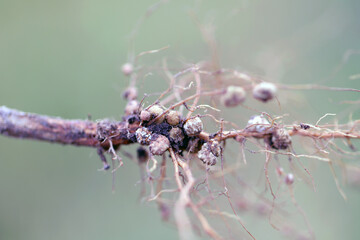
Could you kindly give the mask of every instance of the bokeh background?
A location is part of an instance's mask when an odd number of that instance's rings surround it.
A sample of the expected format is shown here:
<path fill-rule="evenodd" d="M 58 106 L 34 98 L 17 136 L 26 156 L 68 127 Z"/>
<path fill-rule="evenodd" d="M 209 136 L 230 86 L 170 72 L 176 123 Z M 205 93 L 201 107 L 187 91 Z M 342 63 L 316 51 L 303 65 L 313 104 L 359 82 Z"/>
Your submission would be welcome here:
<path fill-rule="evenodd" d="M 0 104 L 26 111 L 69 118 L 86 118 L 90 113 L 95 120 L 106 117 L 120 119 L 125 103 L 120 96 L 128 81 L 121 73 L 121 65 L 127 61 L 130 53 L 156 49 L 166 46 L 171 47 L 160 53 L 142 57 L 141 64 L 145 66 L 165 58 L 179 61 L 178 70 L 187 64 L 209 59 L 210 53 L 192 16 L 196 15 L 201 23 L 214 28 L 222 66 L 257 74 L 277 83 L 292 84 L 302 84 L 313 83 L 331 86 L 360 88 L 360 80 L 353 76 L 360 73 L 360 55 L 352 54 L 360 50 L 359 12 L 360 2 L 356 0 L 252 1 L 169 1 L 161 5 L 138 29 L 133 49 L 129 43 L 129 36 L 138 21 L 155 1 L 147 0 L 125 1 L 31 0 L 0 0 Z M 116 192 L 112 193 L 111 174 L 97 171 L 101 166 L 95 150 L 24 140 L 11 139 L 0 136 L 0 240 L 27 239 L 177 239 L 177 232 L 173 225 L 162 222 L 155 204 L 139 203 L 140 186 L 138 182 L 140 178 L 138 165 L 128 160 L 116 174 Z M 360 213 L 360 191 L 355 187 L 344 187 L 349 201 L 343 200 L 337 190 L 328 166 L 320 166 L 313 174 L 319 190 L 315 193 L 307 186 L 297 184 L 296 198 L 306 212 L 318 239 L 358 239 L 360 235 L 358 224 Z M 359 94 L 344 92 L 312 91 L 282 91 L 279 96 L 283 106 L 282 113 L 291 108 L 294 114 L 288 120 L 314 122 L 326 112 L 337 113 L 340 122 L 347 122 L 351 112 L 354 119 L 360 119 L 359 107 L 355 105 L 341 104 L 342 100 L 359 100 Z M 255 220 L 246 225 L 258 239 L 279 239 L 279 234 L 267 224 L 257 225 Z M 146 76 L 142 81 L 141 93 L 158 91 L 164 87 L 165 80 L 154 74 Z M 266 110 L 266 105 L 257 105 L 261 109 Z"/>

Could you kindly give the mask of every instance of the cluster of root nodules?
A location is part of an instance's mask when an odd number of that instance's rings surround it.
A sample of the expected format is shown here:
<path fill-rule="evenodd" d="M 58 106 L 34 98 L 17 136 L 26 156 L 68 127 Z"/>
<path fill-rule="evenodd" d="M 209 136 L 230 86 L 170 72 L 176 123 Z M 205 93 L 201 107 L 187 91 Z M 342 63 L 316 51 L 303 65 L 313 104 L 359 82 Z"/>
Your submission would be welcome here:
<path fill-rule="evenodd" d="M 176 225 L 181 239 L 192 239 L 197 235 L 205 235 L 214 239 L 255 239 L 257 229 L 246 224 L 261 219 L 263 223 L 270 225 L 278 232 L 292 239 L 314 239 L 314 234 L 309 221 L 294 196 L 294 186 L 298 180 L 316 189 L 310 170 L 304 160 L 326 162 L 330 164 L 338 190 L 345 197 L 333 168 L 334 162 L 329 158 L 329 154 L 335 152 L 340 155 L 346 152 L 335 144 L 336 133 L 346 137 L 349 147 L 354 147 L 351 143 L 352 133 L 358 131 L 358 122 L 351 124 L 322 126 L 318 123 L 331 114 L 325 114 L 315 123 L 296 123 L 288 125 L 283 123 L 285 117 L 267 113 L 256 108 L 271 109 L 272 112 L 282 109 L 277 97 L 281 88 L 288 88 L 233 70 L 220 70 L 214 71 L 206 64 L 195 65 L 175 73 L 170 73 L 165 62 L 158 68 L 167 78 L 168 85 L 160 93 L 154 94 L 144 93 L 143 97 L 139 98 L 137 86 L 140 74 L 132 64 L 128 63 L 123 67 L 124 75 L 130 79 L 129 87 L 124 91 L 123 96 L 127 102 L 122 121 L 117 122 L 105 120 L 98 123 L 98 138 L 101 143 L 98 152 L 106 170 L 110 168 L 104 155 L 105 150 L 111 154 L 114 165 L 113 172 L 124 164 L 117 152 L 138 162 L 142 171 L 141 186 L 141 200 L 149 202 L 156 202 L 163 219 Z M 305 145 L 311 154 L 304 153 L 302 148 L 296 153 L 292 137 L 296 135 L 309 143 Z M 120 146 L 132 143 L 139 144 L 136 153 L 123 152 L 124 146 L 119 150 Z M 297 218 L 301 219 L 302 225 L 294 225 L 290 219 L 298 222 Z"/>

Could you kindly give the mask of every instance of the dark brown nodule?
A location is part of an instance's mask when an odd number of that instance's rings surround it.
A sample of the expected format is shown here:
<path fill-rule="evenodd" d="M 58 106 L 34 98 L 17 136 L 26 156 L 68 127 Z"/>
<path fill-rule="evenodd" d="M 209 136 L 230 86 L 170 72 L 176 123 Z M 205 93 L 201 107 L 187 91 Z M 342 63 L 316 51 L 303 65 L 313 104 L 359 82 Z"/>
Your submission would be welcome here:
<path fill-rule="evenodd" d="M 308 124 L 300 123 L 300 128 L 306 130 L 310 128 L 310 126 Z"/>
<path fill-rule="evenodd" d="M 175 127 L 170 130 L 169 135 L 170 140 L 176 144 L 180 144 L 184 139 L 184 135 L 181 129 L 177 127 Z"/>
<path fill-rule="evenodd" d="M 291 138 L 287 131 L 283 128 L 277 128 L 266 140 L 269 145 L 273 148 L 276 149 L 280 149 L 284 150 L 288 148 L 290 146 L 291 142 Z"/>
<path fill-rule="evenodd" d="M 146 163 L 148 161 L 149 155 L 148 150 L 143 147 L 139 147 L 137 150 L 137 157 L 138 161 L 141 165 L 141 163 Z"/>
<path fill-rule="evenodd" d="M 193 137 L 194 138 L 190 138 L 188 142 L 186 147 L 186 151 L 190 152 L 191 153 L 198 153 L 200 151 L 203 144 L 203 143 L 199 138 Z"/>

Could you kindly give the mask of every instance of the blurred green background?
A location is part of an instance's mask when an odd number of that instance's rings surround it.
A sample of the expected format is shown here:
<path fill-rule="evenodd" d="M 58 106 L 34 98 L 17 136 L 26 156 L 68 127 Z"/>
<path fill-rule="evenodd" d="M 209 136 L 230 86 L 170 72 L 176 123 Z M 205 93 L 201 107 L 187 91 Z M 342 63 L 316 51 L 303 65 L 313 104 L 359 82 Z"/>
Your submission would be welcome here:
<path fill-rule="evenodd" d="M 69 118 L 86 118 L 89 113 L 96 119 L 107 117 L 119 119 L 123 112 L 124 104 L 120 94 L 129 81 L 120 73 L 121 66 L 128 58 L 130 33 L 147 8 L 156 2 L 148 0 L 125 1 L 31 0 L 0 0 L 0 104 L 26 111 Z M 275 82 L 289 84 L 315 83 L 330 86 L 360 88 L 360 79 L 352 80 L 348 77 L 360 73 L 360 56 L 352 55 L 347 59 L 346 52 L 360 50 L 360 1 L 356 0 L 252 1 L 169 1 L 162 6 L 140 26 L 135 42 L 135 52 L 157 49 L 169 45 L 169 49 L 160 53 L 143 57 L 141 64 L 146 65 L 166 57 L 170 59 L 178 59 L 185 63 L 194 63 L 209 58 L 210 53 L 190 15 L 195 12 L 201 22 L 214 26 L 222 66 L 255 73 Z M 178 239 L 174 225 L 162 223 L 156 205 L 138 202 L 140 191 L 138 166 L 129 160 L 117 173 L 115 194 L 111 190 L 111 174 L 97 171 L 101 165 L 94 149 L 62 146 L 28 140 L 23 141 L 0 136 L 0 239 L 37 239 Z M 327 165 L 313 173 L 319 191 L 315 193 L 308 187 L 299 184 L 296 191 L 297 199 L 307 213 L 318 239 L 358 239 L 360 235 L 358 224 L 360 213 L 360 193 L 356 188 L 344 187 L 349 199 L 346 203 L 337 191 Z M 279 96 L 285 111 L 296 107 L 288 121 L 296 120 L 314 122 L 326 112 L 338 113 L 339 122 L 346 122 L 352 111 L 354 120 L 360 118 L 359 107 L 340 104 L 341 100 L 359 100 L 359 94 L 321 91 L 284 92 L 286 97 Z M 260 229 L 255 221 L 247 226 L 258 239 L 279 239 L 279 234 L 267 224 Z M 164 80 L 155 75 L 143 79 L 147 93 L 164 88 Z"/>

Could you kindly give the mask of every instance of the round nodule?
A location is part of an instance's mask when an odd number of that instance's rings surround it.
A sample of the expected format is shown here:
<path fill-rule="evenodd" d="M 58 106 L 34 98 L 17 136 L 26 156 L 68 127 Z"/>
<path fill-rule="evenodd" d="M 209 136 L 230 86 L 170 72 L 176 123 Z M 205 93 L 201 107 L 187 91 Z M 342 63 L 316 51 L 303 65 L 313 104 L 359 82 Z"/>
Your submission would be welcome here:
<path fill-rule="evenodd" d="M 211 148 L 212 148 L 212 144 L 209 142 L 207 142 L 203 144 L 201 149 L 198 153 L 197 155 L 198 157 L 204 164 L 209 165 L 215 165 L 217 161 L 217 157 L 213 152 Z"/>
<path fill-rule="evenodd" d="M 150 121 L 151 117 L 151 115 L 149 111 L 144 110 L 140 112 L 140 120 L 143 121 Z"/>
<path fill-rule="evenodd" d="M 139 147 L 137 150 L 137 157 L 138 161 L 140 164 L 143 163 L 147 162 L 149 158 L 149 155 L 148 150 L 143 147 Z"/>
<path fill-rule="evenodd" d="M 180 113 L 177 111 L 172 110 L 168 112 L 166 116 L 166 120 L 170 125 L 174 126 L 179 124 L 180 122 Z"/>
<path fill-rule="evenodd" d="M 170 146 L 170 142 L 167 137 L 166 137 L 162 135 L 158 135 L 155 139 L 151 141 L 149 147 L 151 154 L 156 155 L 161 155 L 165 153 L 168 150 Z"/>
<path fill-rule="evenodd" d="M 126 89 L 123 93 L 123 95 L 124 99 L 128 100 L 128 101 L 137 99 L 138 95 L 137 89 L 134 87 L 130 87 Z"/>
<path fill-rule="evenodd" d="M 288 173 L 285 178 L 284 180 L 287 185 L 292 185 L 293 184 L 295 179 L 294 180 L 294 175 L 292 173 Z"/>
<path fill-rule="evenodd" d="M 222 104 L 226 107 L 235 107 L 244 102 L 246 98 L 246 94 L 245 90 L 241 87 L 237 86 L 228 86 L 225 93 L 221 98 Z"/>
<path fill-rule="evenodd" d="M 247 124 L 246 130 L 251 132 L 255 132 L 262 133 L 270 129 L 271 126 L 269 122 L 264 116 L 258 115 L 253 115 L 249 120 Z"/>
<path fill-rule="evenodd" d="M 152 134 L 147 128 L 143 127 L 136 129 L 135 135 L 138 143 L 140 143 L 142 145 L 149 145 L 150 143 L 151 138 Z"/>
<path fill-rule="evenodd" d="M 164 111 L 162 107 L 158 105 L 154 105 L 152 106 L 147 110 L 151 115 L 151 119 L 154 119 L 163 113 Z M 162 123 L 165 119 L 165 115 L 162 116 L 154 122 L 158 123 Z"/>
<path fill-rule="evenodd" d="M 266 102 L 274 98 L 276 94 L 277 90 L 277 87 L 272 83 L 268 82 L 262 82 L 258 84 L 253 88 L 253 97 L 258 100 L 265 102 Z"/>
<path fill-rule="evenodd" d="M 185 122 L 184 127 L 184 129 L 187 135 L 190 136 L 195 136 L 199 134 L 200 134 L 203 129 L 203 124 L 200 118 L 198 117 L 194 117 L 196 118 L 189 119 Z"/>
<path fill-rule="evenodd" d="M 126 63 L 124 64 L 123 64 L 121 69 L 124 75 L 127 76 L 131 75 L 133 73 L 133 69 L 134 69 L 132 64 L 130 63 Z"/>
<path fill-rule="evenodd" d="M 291 138 L 288 132 L 283 128 L 278 128 L 272 133 L 271 142 L 271 146 L 275 149 L 286 149 L 290 146 L 291 142 Z"/>
<path fill-rule="evenodd" d="M 140 106 L 138 101 L 136 100 L 132 100 L 128 102 L 125 108 L 125 114 L 128 115 L 136 114 L 138 112 L 139 108 L 139 106 Z"/>
<path fill-rule="evenodd" d="M 184 139 L 184 135 L 181 129 L 177 127 L 172 128 L 169 132 L 169 136 L 171 140 L 172 141 L 177 144 L 181 143 Z"/>

